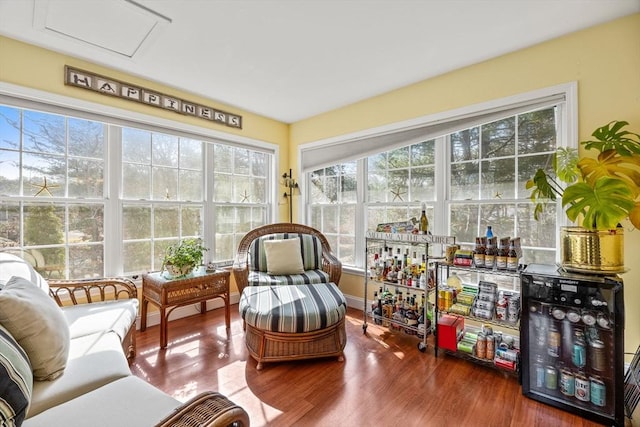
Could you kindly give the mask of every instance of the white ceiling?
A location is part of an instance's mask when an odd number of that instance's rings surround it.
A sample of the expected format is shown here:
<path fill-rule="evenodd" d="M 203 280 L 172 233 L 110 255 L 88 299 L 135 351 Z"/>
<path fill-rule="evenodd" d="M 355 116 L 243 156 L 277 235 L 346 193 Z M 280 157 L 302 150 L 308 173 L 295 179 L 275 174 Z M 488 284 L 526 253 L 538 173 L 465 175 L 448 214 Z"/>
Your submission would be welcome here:
<path fill-rule="evenodd" d="M 626 15 L 640 12 L 640 0 L 207 0 L 0 0 L 0 34 L 185 90 L 245 110 L 290 123 L 469 65 Z"/>

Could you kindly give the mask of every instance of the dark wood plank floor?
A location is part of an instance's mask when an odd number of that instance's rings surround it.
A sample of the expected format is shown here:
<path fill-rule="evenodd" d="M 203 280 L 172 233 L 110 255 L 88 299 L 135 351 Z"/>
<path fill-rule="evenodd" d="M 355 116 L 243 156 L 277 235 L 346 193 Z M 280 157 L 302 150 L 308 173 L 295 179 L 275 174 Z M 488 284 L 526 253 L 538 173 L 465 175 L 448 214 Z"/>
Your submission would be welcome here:
<path fill-rule="evenodd" d="M 370 323 L 366 335 L 362 332 L 362 311 L 349 309 L 346 326 L 348 336 L 344 363 L 333 359 L 266 364 L 262 371 L 256 371 L 256 362 L 246 352 L 241 321 L 236 304 L 232 308 L 232 325 L 228 335 L 224 325 L 224 311 L 220 309 L 170 322 L 168 334 L 169 344 L 166 350 L 159 350 L 159 326 L 152 326 L 137 335 L 138 354 L 132 366 L 132 372 L 181 401 L 207 390 L 217 390 L 246 409 L 251 419 L 252 426 L 410 426 L 598 426 L 589 421 L 524 397 L 516 379 L 500 372 L 449 356 L 434 357 L 431 337 L 426 353 L 418 352 L 417 338 L 391 333 Z"/>

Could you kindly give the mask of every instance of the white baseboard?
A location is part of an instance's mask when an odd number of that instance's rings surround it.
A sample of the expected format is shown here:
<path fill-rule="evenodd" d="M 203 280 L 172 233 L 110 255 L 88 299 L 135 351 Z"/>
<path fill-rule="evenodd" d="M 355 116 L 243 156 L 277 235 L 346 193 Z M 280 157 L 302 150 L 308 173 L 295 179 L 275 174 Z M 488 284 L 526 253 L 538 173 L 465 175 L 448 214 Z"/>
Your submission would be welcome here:
<path fill-rule="evenodd" d="M 185 317 L 191 316 L 200 313 L 200 303 L 196 303 L 176 308 L 171 313 L 169 320 L 170 321 Z M 364 302 L 363 298 L 345 294 L 345 298 L 347 302 L 347 306 L 355 309 L 362 310 Z M 161 324 L 160 323 L 160 314 L 158 310 L 148 312 L 147 317 L 147 327 Z M 225 307 L 224 306 L 224 302 L 219 298 L 207 301 L 206 307 L 207 311 Z M 240 298 L 239 292 L 230 294 L 230 302 L 232 305 L 238 303 Z M 140 317 L 138 317 L 136 327 L 140 329 Z M 151 310 L 154 305 L 149 303 L 149 309 Z M 231 308 L 233 311 L 234 307 Z"/>

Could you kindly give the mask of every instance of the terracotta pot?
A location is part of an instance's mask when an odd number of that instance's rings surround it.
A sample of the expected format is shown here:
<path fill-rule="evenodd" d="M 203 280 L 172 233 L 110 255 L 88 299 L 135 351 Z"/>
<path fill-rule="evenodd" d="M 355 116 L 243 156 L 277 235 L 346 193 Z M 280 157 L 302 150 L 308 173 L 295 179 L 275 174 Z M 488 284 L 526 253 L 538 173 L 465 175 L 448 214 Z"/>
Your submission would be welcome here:
<path fill-rule="evenodd" d="M 600 274 L 616 274 L 624 271 L 624 228 L 609 230 L 590 230 L 580 227 L 561 227 L 561 264 L 566 270 L 578 272 Z"/>

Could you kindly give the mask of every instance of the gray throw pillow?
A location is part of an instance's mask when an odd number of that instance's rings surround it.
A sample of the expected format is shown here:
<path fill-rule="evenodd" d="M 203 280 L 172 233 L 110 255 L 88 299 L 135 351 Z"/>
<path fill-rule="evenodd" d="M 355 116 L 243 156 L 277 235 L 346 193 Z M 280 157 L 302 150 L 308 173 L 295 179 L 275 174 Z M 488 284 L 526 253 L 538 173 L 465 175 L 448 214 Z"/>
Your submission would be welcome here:
<path fill-rule="evenodd" d="M 70 334 L 68 325 L 61 310 L 50 296 L 41 289 L 26 279 L 13 276 L 0 291 L 0 324 L 7 329 L 27 354 L 32 366 L 34 380 L 53 380 L 63 374 L 67 362 L 70 345 Z"/>

